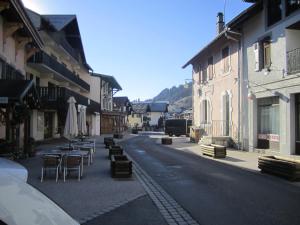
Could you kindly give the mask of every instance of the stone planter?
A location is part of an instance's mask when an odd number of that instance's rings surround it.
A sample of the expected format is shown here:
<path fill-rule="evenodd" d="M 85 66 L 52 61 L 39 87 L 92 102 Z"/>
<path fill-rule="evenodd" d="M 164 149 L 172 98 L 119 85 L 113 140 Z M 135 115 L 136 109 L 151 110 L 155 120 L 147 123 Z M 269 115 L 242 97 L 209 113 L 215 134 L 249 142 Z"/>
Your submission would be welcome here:
<path fill-rule="evenodd" d="M 109 149 L 109 158 L 112 158 L 113 155 L 123 155 L 123 148 L 121 146 L 113 145 L 115 146 L 110 146 Z"/>
<path fill-rule="evenodd" d="M 172 138 L 162 138 L 161 141 L 162 144 L 165 145 L 171 145 L 172 143 Z"/>
<path fill-rule="evenodd" d="M 111 176 L 114 178 L 126 178 L 131 177 L 132 173 L 132 161 L 128 160 L 127 156 L 121 155 L 113 155 L 111 159 Z"/>
<path fill-rule="evenodd" d="M 258 166 L 261 170 L 261 172 L 264 172 L 280 176 L 290 180 L 299 180 L 300 178 L 300 160 L 294 160 L 286 157 L 274 156 L 260 156 L 258 160 Z"/>
<path fill-rule="evenodd" d="M 104 139 L 104 143 L 106 148 L 110 148 L 108 147 L 111 146 L 115 145 L 115 143 L 113 137 L 105 137 Z"/>
<path fill-rule="evenodd" d="M 201 148 L 200 146 L 203 155 L 206 155 L 211 156 L 215 158 L 225 158 L 226 156 L 226 148 L 225 146 L 210 144 L 212 145 L 201 145 Z"/>

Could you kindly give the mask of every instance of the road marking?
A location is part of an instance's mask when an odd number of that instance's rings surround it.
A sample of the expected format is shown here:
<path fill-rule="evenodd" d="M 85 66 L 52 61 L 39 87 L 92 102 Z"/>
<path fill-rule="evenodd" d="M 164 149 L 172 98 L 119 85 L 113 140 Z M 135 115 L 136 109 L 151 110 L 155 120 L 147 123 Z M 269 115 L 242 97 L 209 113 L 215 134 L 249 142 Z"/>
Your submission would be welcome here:
<path fill-rule="evenodd" d="M 171 225 L 200 225 L 197 221 L 193 219 L 191 215 L 178 204 L 160 185 L 156 182 L 141 168 L 137 162 L 133 160 L 130 156 L 128 156 L 133 162 L 133 169 L 137 177 L 143 186 L 150 197 L 156 205 L 168 224 Z"/>

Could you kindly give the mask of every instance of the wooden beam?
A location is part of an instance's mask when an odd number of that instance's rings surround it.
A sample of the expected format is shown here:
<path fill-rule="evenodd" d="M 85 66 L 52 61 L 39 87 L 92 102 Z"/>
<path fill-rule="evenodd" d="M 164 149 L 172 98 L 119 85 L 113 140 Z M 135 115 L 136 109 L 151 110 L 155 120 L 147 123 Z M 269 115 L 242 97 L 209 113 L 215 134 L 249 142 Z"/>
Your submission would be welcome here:
<path fill-rule="evenodd" d="M 16 37 L 15 42 L 16 40 L 16 50 L 24 49 L 26 44 L 30 43 L 31 41 L 32 43 L 32 38 L 28 37 Z"/>
<path fill-rule="evenodd" d="M 4 10 L 9 8 L 10 6 L 9 2 L 7 1 L 5 2 L 1 1 L 0 4 L 0 12 L 2 12 Z"/>
<path fill-rule="evenodd" d="M 30 48 L 27 52 L 26 50 L 26 56 L 25 57 L 26 61 L 32 56 L 39 51 L 39 49 L 34 47 Z"/>
<path fill-rule="evenodd" d="M 14 23 L 10 22 L 6 22 L 8 23 L 5 23 L 4 30 L 4 34 L 3 36 L 4 40 L 8 38 L 8 37 L 13 35 L 16 31 L 24 27 L 25 26 L 21 23 L 17 23 L 13 22 Z"/>

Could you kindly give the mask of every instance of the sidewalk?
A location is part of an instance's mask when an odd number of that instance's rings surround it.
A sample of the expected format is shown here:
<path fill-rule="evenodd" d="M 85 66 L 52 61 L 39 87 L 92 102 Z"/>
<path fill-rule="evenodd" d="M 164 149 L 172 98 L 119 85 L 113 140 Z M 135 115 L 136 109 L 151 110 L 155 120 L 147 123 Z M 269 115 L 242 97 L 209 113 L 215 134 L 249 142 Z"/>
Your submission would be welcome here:
<path fill-rule="evenodd" d="M 108 150 L 104 148 L 103 140 L 104 136 L 96 137 L 96 152 L 94 156 L 94 161 L 92 165 L 84 165 L 84 172 L 81 182 L 74 178 L 67 179 L 65 184 L 61 176 L 57 184 L 54 178 L 46 178 L 43 183 L 40 182 L 40 178 L 42 162 L 41 157 L 42 152 L 48 149 L 52 149 L 59 144 L 61 144 L 61 140 L 48 144 L 38 146 L 39 150 L 36 157 L 19 161 L 28 169 L 29 174 L 28 183 L 30 184 L 42 192 L 55 202 L 76 220 L 81 223 L 85 223 L 101 217 L 102 215 L 112 211 L 122 206 L 139 199 L 145 199 L 149 201 L 146 197 L 147 195 L 143 187 L 134 174 L 133 174 L 132 178 L 124 179 L 113 179 L 110 175 L 110 161 L 108 157 Z M 154 203 L 150 201 L 144 211 L 149 211 L 151 215 L 157 214 L 157 218 L 161 218 L 159 212 L 155 207 Z M 125 139 L 131 138 L 131 135 L 126 135 L 122 141 Z M 156 224 L 164 224 L 164 220 L 162 219 Z M 143 215 L 139 215 L 143 218 L 143 216 L 147 216 L 147 212 Z M 125 221 L 124 224 L 130 224 Z M 136 205 L 139 207 L 140 203 Z"/>
<path fill-rule="evenodd" d="M 227 157 L 222 159 L 218 159 L 203 155 L 200 149 L 200 145 L 195 143 L 191 143 L 187 137 L 172 137 L 173 144 L 169 146 L 167 144 L 166 146 L 182 151 L 191 152 L 199 156 L 224 163 L 239 167 L 253 171 L 261 171 L 258 167 L 258 157 L 263 155 L 267 155 L 267 154 L 252 152 L 241 151 L 239 150 L 227 148 Z M 167 137 L 164 135 L 160 135 L 162 136 L 152 136 L 152 138 L 157 138 L 159 139 L 155 142 L 160 144 L 161 142 L 161 137 Z"/>

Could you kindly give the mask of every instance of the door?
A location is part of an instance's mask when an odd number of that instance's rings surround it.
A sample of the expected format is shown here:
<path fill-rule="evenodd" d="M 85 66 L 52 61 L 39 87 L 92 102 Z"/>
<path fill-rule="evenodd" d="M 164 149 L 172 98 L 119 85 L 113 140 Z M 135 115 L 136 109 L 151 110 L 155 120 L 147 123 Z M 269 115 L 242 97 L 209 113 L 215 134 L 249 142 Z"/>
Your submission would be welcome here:
<path fill-rule="evenodd" d="M 44 115 L 44 135 L 45 139 L 50 138 L 52 138 L 53 130 L 53 113 L 51 112 L 45 112 Z"/>
<path fill-rule="evenodd" d="M 295 126 L 296 132 L 295 130 L 296 138 L 296 149 L 295 153 L 298 155 L 300 155 L 300 94 L 297 94 L 295 97 L 295 120 L 296 124 Z"/>

